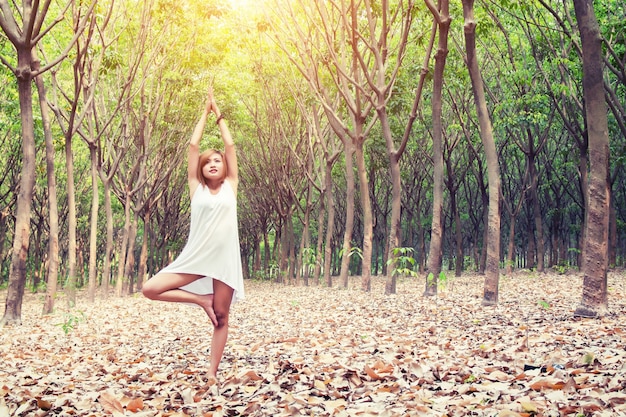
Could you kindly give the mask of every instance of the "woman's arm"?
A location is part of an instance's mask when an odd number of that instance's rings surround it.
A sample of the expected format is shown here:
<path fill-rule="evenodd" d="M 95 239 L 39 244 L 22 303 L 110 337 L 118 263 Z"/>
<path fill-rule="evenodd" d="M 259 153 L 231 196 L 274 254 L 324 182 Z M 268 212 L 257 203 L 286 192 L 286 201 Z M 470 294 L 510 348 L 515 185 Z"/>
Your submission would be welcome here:
<path fill-rule="evenodd" d="M 189 142 L 188 157 L 188 183 L 190 191 L 190 196 L 191 198 L 200 182 L 198 176 L 199 150 L 199 145 L 206 123 L 208 115 L 212 107 L 212 92 L 210 91 L 203 111 L 196 125 Z"/>
<path fill-rule="evenodd" d="M 227 177 L 236 193 L 237 192 L 238 178 L 238 170 L 236 150 L 232 137 L 225 120 L 218 107 L 214 97 L 211 87 L 209 90 L 209 99 L 211 103 L 211 109 L 216 116 L 216 120 L 222 137 L 225 149 L 225 156 L 228 168 Z"/>

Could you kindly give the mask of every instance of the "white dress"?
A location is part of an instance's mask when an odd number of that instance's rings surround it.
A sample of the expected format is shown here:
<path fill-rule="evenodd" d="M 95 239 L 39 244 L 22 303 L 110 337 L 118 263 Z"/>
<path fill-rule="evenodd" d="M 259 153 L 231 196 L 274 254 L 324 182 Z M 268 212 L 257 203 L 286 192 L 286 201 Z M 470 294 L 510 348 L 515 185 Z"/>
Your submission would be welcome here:
<path fill-rule="evenodd" d="M 235 193 L 228 180 L 225 180 L 217 194 L 212 194 L 208 188 L 199 183 L 191 200 L 191 214 L 190 233 L 186 244 L 179 256 L 169 265 L 159 272 L 195 274 L 203 276 L 180 289 L 199 294 L 208 294 L 213 293 L 213 279 L 218 279 L 234 289 L 233 301 L 242 300 L 244 296 L 244 290 L 238 230 L 237 211 L 237 205 Z"/>

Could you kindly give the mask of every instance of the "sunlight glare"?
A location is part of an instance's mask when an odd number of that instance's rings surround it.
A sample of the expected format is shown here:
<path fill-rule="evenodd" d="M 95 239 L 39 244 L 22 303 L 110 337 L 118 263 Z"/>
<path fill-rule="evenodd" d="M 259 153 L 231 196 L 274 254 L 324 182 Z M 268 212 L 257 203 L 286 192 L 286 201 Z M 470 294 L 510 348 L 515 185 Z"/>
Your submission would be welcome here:
<path fill-rule="evenodd" d="M 237 11 L 250 8 L 252 5 L 252 0 L 228 0 L 230 7 L 233 11 Z"/>

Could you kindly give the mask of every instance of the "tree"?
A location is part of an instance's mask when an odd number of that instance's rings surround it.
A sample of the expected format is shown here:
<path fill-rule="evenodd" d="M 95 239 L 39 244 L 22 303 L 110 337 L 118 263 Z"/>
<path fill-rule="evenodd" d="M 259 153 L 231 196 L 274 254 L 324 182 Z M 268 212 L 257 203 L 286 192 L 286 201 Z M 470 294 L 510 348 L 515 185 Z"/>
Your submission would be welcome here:
<path fill-rule="evenodd" d="M 609 212 L 610 197 L 609 184 L 609 143 L 606 100 L 603 79 L 602 42 L 592 0 L 574 0 L 574 7 L 581 37 L 583 69 L 583 88 L 585 103 L 585 116 L 589 146 L 589 178 L 587 192 L 587 206 L 585 224 L 585 241 L 582 250 L 583 294 L 581 302 L 575 312 L 575 316 L 594 317 L 604 315 L 608 309 L 607 290 Z"/>
<path fill-rule="evenodd" d="M 322 105 L 326 116 L 333 131 L 341 140 L 344 146 L 347 187 L 347 202 L 342 261 L 340 278 L 347 287 L 354 213 L 355 182 L 353 164 L 356 160 L 363 219 L 362 262 L 361 288 L 365 291 L 371 290 L 371 267 L 373 224 L 370 195 L 365 161 L 364 144 L 376 120 L 371 117 L 373 106 L 370 100 L 371 90 L 360 62 L 363 58 L 358 47 L 352 46 L 362 41 L 358 29 L 358 5 L 354 1 L 324 4 L 311 7 L 300 1 L 308 28 L 304 29 L 299 25 L 304 25 L 292 10 L 277 8 L 278 17 L 286 27 L 278 30 L 275 39 L 307 81 L 313 93 Z M 296 50 L 297 58 L 292 53 L 292 48 Z M 289 44 L 283 39 L 284 34 Z"/>
<path fill-rule="evenodd" d="M 431 235 L 426 272 L 427 276 L 424 296 L 433 296 L 437 295 L 437 280 L 441 271 L 443 251 L 443 223 L 442 219 L 443 211 L 443 172 L 444 168 L 443 155 L 443 135 L 442 102 L 444 73 L 448 51 L 448 36 L 451 19 L 449 12 L 449 0 L 440 0 L 438 9 L 428 0 L 427 4 L 437 24 L 439 32 L 437 51 L 435 57 L 435 67 L 433 77 L 432 117 L 433 121 L 433 194 L 432 217 Z"/>
<path fill-rule="evenodd" d="M 46 295 L 43 308 L 43 314 L 49 314 L 53 312 L 57 287 L 59 263 L 59 227 L 58 204 L 56 177 L 54 166 L 54 146 L 51 129 L 50 118 L 48 111 L 48 105 L 46 99 L 46 92 L 42 75 L 40 74 L 35 77 L 35 83 L 37 87 L 45 139 L 46 157 L 46 174 L 48 185 L 49 215 L 48 263 L 46 286 Z M 39 67 L 39 59 L 34 55 L 33 60 L 35 70 Z"/>
<path fill-rule="evenodd" d="M 26 265 L 30 236 L 30 215 L 36 171 L 36 156 L 31 83 L 36 76 L 48 70 L 64 59 L 76 38 L 70 41 L 66 50 L 44 67 L 34 71 L 33 50 L 41 39 L 41 35 L 47 33 L 53 27 L 43 27 L 50 5 L 50 0 L 41 3 L 23 0 L 21 12 L 16 10 L 5 0 L 0 0 L 0 27 L 16 50 L 17 58 L 17 65 L 12 65 L 6 57 L 0 57 L 1 62 L 12 70 L 17 80 L 20 105 L 20 115 L 22 127 L 22 168 L 19 193 L 17 203 L 13 249 L 7 296 L 4 315 L 0 321 L 0 325 L 21 322 L 21 308 L 26 279 Z M 84 20 L 78 27 L 84 28 Z M 52 25 L 58 23 L 61 19 L 57 19 Z M 72 4 L 71 0 L 66 7 Z"/>
<path fill-rule="evenodd" d="M 488 223 L 487 244 L 487 257 L 483 305 L 490 305 L 497 304 L 498 300 L 499 266 L 500 258 L 500 177 L 497 153 L 489 114 L 487 108 L 482 78 L 477 60 L 476 41 L 476 23 L 473 10 L 474 0 L 463 0 L 464 28 L 468 66 L 480 129 L 480 134 L 486 156 L 489 187 Z"/>

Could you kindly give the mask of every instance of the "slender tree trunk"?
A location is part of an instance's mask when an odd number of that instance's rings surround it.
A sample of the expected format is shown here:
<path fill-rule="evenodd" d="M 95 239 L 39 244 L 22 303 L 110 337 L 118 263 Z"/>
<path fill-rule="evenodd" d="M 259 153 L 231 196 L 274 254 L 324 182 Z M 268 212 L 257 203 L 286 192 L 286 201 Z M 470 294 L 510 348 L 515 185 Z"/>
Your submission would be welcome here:
<path fill-rule="evenodd" d="M 124 270 L 124 280 L 125 284 L 123 293 L 126 295 L 134 293 L 135 261 L 135 255 L 136 239 L 138 227 L 138 216 L 135 212 L 132 219 L 128 242 L 128 249 L 126 259 L 126 264 Z"/>
<path fill-rule="evenodd" d="M 111 261 L 113 250 L 114 240 L 113 236 L 114 232 L 113 227 L 113 215 L 111 197 L 110 181 L 101 172 L 101 179 L 103 183 L 104 190 L 103 191 L 106 221 L 106 240 L 104 262 L 103 267 L 102 280 L 103 296 L 106 298 L 109 294 L 109 288 L 111 281 Z"/>
<path fill-rule="evenodd" d="M 269 239 L 267 231 L 267 225 L 263 228 L 265 229 L 263 234 L 264 246 L 263 268 L 266 273 L 269 273 L 270 265 L 270 260 L 271 256 L 270 249 Z"/>
<path fill-rule="evenodd" d="M 392 184 L 392 202 L 391 219 L 386 251 L 384 256 L 385 260 L 383 268 L 386 268 L 387 274 L 385 289 L 385 294 L 396 294 L 397 277 L 394 271 L 396 267 L 393 251 L 400 246 L 400 234 L 401 190 L 402 192 L 400 165 L 397 152 L 395 148 L 392 135 L 387 116 L 386 111 L 378 111 L 379 117 L 381 123 L 387 146 L 387 154 L 390 166 L 390 172 Z M 387 267 L 388 260 L 391 260 L 391 264 Z"/>
<path fill-rule="evenodd" d="M 537 272 L 541 273 L 545 272 L 545 253 L 543 227 L 539 199 L 537 188 L 538 188 L 538 176 L 534 152 L 532 150 L 533 154 L 529 156 L 528 162 L 529 166 L 529 173 L 531 186 L 529 191 L 532 203 L 533 217 L 535 233 L 537 268 Z M 529 133 L 529 141 L 532 140 Z"/>
<path fill-rule="evenodd" d="M 311 208 L 312 204 L 311 199 L 311 187 L 309 184 L 307 195 L 307 199 L 304 216 L 303 227 L 300 245 L 300 261 L 298 262 L 296 274 L 296 285 L 300 285 L 300 278 L 303 271 L 304 276 L 303 279 L 305 287 L 309 285 L 310 270 L 307 258 L 307 264 L 303 262 L 305 255 L 308 259 L 310 255 L 306 253 L 310 247 L 310 232 L 309 234 Z"/>
<path fill-rule="evenodd" d="M 582 43 L 583 58 L 583 90 L 585 101 L 585 113 L 588 131 L 590 164 L 585 227 L 585 238 L 582 257 L 583 261 L 582 268 L 584 278 L 582 300 L 575 312 L 576 316 L 593 317 L 604 315 L 608 309 L 607 286 L 610 190 L 609 185 L 609 142 L 606 100 L 604 94 L 603 75 L 602 42 L 592 0 L 574 0 L 574 6 Z"/>
<path fill-rule="evenodd" d="M 484 92 L 484 88 L 478 64 L 476 53 L 476 39 L 475 32 L 476 24 L 473 11 L 474 0 L 463 0 L 464 27 L 467 55 L 467 62 L 479 121 L 480 133 L 486 157 L 489 187 L 489 215 L 488 228 L 486 273 L 484 291 L 483 305 L 490 305 L 497 304 L 498 300 L 499 267 L 500 255 L 500 209 L 499 205 L 500 191 L 500 177 L 497 152 Z"/>
<path fill-rule="evenodd" d="M 46 171 L 48 186 L 49 212 L 49 225 L 48 254 L 46 288 L 46 293 L 42 314 L 51 314 L 54 309 L 54 301 L 57 290 L 59 261 L 59 226 L 58 203 L 54 157 L 55 156 L 54 145 L 52 136 L 44 83 L 41 75 L 35 76 L 35 83 L 37 87 L 44 131 L 46 154 Z M 39 69 L 39 62 L 33 52 L 33 63 L 35 71 Z"/>
<path fill-rule="evenodd" d="M 67 183 L 68 213 L 68 274 L 65 286 L 67 294 L 67 305 L 72 308 L 76 303 L 76 288 L 77 284 L 76 280 L 77 246 L 77 225 L 76 202 L 75 191 L 74 166 L 72 144 L 72 129 L 68 128 L 66 133 L 65 150 L 66 163 Z"/>
<path fill-rule="evenodd" d="M 484 228 L 483 233 L 482 244 L 479 257 L 478 268 L 480 274 L 484 275 L 487 267 L 488 250 L 489 232 L 489 193 L 487 189 L 483 188 L 481 189 L 482 197 L 482 202 L 483 220 Z"/>
<path fill-rule="evenodd" d="M 328 215 L 327 216 L 324 253 L 324 266 L 323 271 L 324 277 L 324 281 L 328 287 L 332 287 L 331 267 L 332 257 L 332 240 L 334 232 L 335 211 L 335 207 L 332 178 L 332 165 L 327 162 L 325 170 L 325 189 Z"/>
<path fill-rule="evenodd" d="M 31 50 L 22 48 L 18 50 L 18 64 L 16 76 L 18 83 L 18 90 L 20 109 L 22 137 L 22 167 L 19 192 L 17 199 L 12 257 L 9 276 L 5 311 L 0 326 L 7 324 L 21 324 L 21 310 L 26 280 L 26 263 L 30 240 L 30 230 L 31 208 L 36 171 L 36 158 L 31 83 L 32 79 L 31 72 Z"/>
<path fill-rule="evenodd" d="M 340 276 L 340 280 L 343 284 L 344 288 L 348 288 L 348 277 L 351 251 L 352 247 L 351 243 L 354 224 L 355 176 L 354 178 L 353 161 L 354 149 L 352 144 L 348 140 L 344 144 L 345 153 L 346 177 L 346 218 L 343 242 Z M 326 282 L 329 287 L 332 282 Z"/>
<path fill-rule="evenodd" d="M 288 283 L 293 285 L 295 282 L 295 270 L 297 266 L 296 251 L 295 235 L 293 221 L 293 214 L 291 211 L 287 220 L 288 243 Z M 293 207 L 292 203 L 289 207 Z"/>
<path fill-rule="evenodd" d="M 457 203 L 456 194 L 456 190 L 450 190 L 450 195 L 451 209 L 454 217 L 455 227 L 455 243 L 456 251 L 455 274 L 456 277 L 460 277 L 462 274 L 464 265 L 463 246 L 462 226 L 461 223 L 460 215 Z"/>
<path fill-rule="evenodd" d="M 437 51 L 435 57 L 435 67 L 433 77 L 432 119 L 433 123 L 433 198 L 431 236 L 426 271 L 427 275 L 424 296 L 437 296 L 437 281 L 442 268 L 443 236 L 442 212 L 443 208 L 443 173 L 444 169 L 443 154 L 442 97 L 444 73 L 448 52 L 448 36 L 451 19 L 449 13 L 449 0 L 440 0 L 438 14 L 433 10 L 431 10 L 438 24 L 439 35 Z"/>
<path fill-rule="evenodd" d="M 147 278 L 148 249 L 149 243 L 149 238 L 151 235 L 150 219 L 151 220 L 152 207 L 148 206 L 146 209 L 143 220 L 143 239 L 142 243 L 139 263 L 138 267 L 137 280 L 137 290 L 141 290 Z"/>
<path fill-rule="evenodd" d="M 363 214 L 363 241 L 361 283 L 362 290 L 368 292 L 371 290 L 371 269 L 373 230 L 373 222 L 371 202 L 369 187 L 367 179 L 367 173 L 363 150 L 363 141 L 356 144 L 356 153 L 355 151 L 361 198 L 361 202 Z"/>
<path fill-rule="evenodd" d="M 131 199 L 130 194 L 127 189 L 124 203 L 125 211 L 125 221 L 119 249 L 118 269 L 115 290 L 116 296 L 119 297 L 123 296 L 124 274 L 129 243 L 129 239 L 131 224 L 131 216 L 130 211 Z"/>
<path fill-rule="evenodd" d="M 313 278 L 316 285 L 319 285 L 320 277 L 322 273 L 322 269 L 321 265 L 324 260 L 324 257 L 322 253 L 324 241 L 324 220 L 326 211 L 325 206 L 326 195 L 324 194 L 328 191 L 324 190 L 320 197 L 318 215 L 317 241 L 316 244 L 316 261 L 314 269 Z"/>
<path fill-rule="evenodd" d="M 91 176 L 92 198 L 91 206 L 90 227 L 89 252 L 88 293 L 88 299 L 90 302 L 94 302 L 97 283 L 97 243 L 98 223 L 99 201 L 98 172 L 97 163 L 97 154 L 95 146 L 90 145 Z"/>

